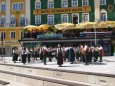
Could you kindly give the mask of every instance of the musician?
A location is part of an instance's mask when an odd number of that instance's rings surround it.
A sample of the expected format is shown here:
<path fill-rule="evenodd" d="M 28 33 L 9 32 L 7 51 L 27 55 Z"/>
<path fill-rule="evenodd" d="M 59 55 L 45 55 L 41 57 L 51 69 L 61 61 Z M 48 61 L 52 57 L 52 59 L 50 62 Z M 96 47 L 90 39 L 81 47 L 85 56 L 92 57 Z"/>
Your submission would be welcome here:
<path fill-rule="evenodd" d="M 99 54 L 99 51 L 97 46 L 94 46 L 94 62 L 96 62 L 98 58 Z"/>
<path fill-rule="evenodd" d="M 85 44 L 83 48 L 84 54 L 85 65 L 88 65 L 89 63 L 89 53 L 88 52 L 89 48 L 87 44 Z"/>
<path fill-rule="evenodd" d="M 46 45 L 42 47 L 43 59 L 44 65 L 48 65 L 46 63 L 46 61 L 48 50 L 46 46 Z"/>
<path fill-rule="evenodd" d="M 73 47 L 70 46 L 69 49 L 68 53 L 69 51 L 69 60 L 71 63 L 72 65 L 74 63 L 75 59 L 75 53 Z"/>
<path fill-rule="evenodd" d="M 22 57 L 22 63 L 25 64 L 26 62 L 27 53 L 26 52 L 26 48 L 23 48 L 22 51 L 21 55 Z"/>
<path fill-rule="evenodd" d="M 99 52 L 99 56 L 100 60 L 99 62 L 102 62 L 103 50 L 103 48 L 100 44 L 98 47 Z"/>
<path fill-rule="evenodd" d="M 13 56 L 13 59 L 12 59 L 14 62 L 15 64 L 18 59 L 18 54 L 19 56 L 18 50 L 19 49 L 15 47 L 12 52 Z"/>
<path fill-rule="evenodd" d="M 63 61 L 63 57 L 62 50 L 60 44 L 58 44 L 56 53 L 57 63 L 59 66 L 60 67 L 62 67 Z"/>

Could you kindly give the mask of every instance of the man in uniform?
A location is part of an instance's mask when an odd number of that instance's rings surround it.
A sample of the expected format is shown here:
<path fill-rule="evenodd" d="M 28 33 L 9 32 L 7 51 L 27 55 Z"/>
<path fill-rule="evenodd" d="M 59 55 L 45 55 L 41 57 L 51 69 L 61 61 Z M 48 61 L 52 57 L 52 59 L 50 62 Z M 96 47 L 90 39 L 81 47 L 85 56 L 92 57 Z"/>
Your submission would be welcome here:
<path fill-rule="evenodd" d="M 47 54 L 48 50 L 46 46 L 43 46 L 42 49 L 43 55 L 43 59 L 44 65 L 48 65 L 46 63 Z"/>

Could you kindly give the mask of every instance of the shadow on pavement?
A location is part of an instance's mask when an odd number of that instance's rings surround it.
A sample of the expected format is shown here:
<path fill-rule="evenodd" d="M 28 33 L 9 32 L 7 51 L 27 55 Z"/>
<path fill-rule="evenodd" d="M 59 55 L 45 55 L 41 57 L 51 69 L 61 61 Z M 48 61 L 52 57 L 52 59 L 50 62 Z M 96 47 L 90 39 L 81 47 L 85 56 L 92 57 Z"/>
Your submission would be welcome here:
<path fill-rule="evenodd" d="M 91 63 L 91 65 L 108 65 L 105 63 L 98 62 L 95 62 Z"/>

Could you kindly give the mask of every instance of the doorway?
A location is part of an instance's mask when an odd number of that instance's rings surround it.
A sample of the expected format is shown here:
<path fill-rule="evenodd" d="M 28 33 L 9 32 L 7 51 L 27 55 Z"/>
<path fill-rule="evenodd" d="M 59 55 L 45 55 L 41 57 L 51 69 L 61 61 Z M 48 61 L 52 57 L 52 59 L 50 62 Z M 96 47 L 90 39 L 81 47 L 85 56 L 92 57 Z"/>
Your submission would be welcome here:
<path fill-rule="evenodd" d="M 79 22 L 79 16 L 76 12 L 75 14 L 72 14 L 72 20 L 73 24 L 78 24 Z"/>

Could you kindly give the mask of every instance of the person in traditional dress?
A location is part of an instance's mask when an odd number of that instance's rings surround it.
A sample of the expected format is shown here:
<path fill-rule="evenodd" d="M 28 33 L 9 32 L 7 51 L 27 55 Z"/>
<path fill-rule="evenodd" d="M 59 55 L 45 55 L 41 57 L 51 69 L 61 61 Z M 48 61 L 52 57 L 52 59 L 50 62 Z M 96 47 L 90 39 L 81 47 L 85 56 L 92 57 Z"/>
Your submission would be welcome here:
<path fill-rule="evenodd" d="M 18 50 L 19 49 L 15 47 L 12 52 L 13 56 L 13 59 L 12 59 L 14 62 L 15 64 L 18 59 L 18 54 L 19 56 Z"/>
<path fill-rule="evenodd" d="M 42 49 L 43 55 L 43 59 L 44 65 L 48 65 L 46 63 L 46 61 L 48 50 L 46 46 L 43 46 Z"/>
<path fill-rule="evenodd" d="M 75 59 L 75 55 L 73 47 L 70 46 L 69 51 L 69 60 L 71 63 L 72 65 L 74 63 Z"/>
<path fill-rule="evenodd" d="M 88 65 L 89 63 L 89 53 L 88 52 L 89 48 L 87 44 L 85 44 L 83 49 L 84 51 L 84 55 L 85 65 Z"/>
<path fill-rule="evenodd" d="M 94 46 L 94 62 L 97 62 L 98 56 L 99 56 L 98 47 L 96 46 Z"/>
<path fill-rule="evenodd" d="M 31 53 L 30 48 L 26 48 L 26 52 L 28 61 L 29 64 L 30 62 Z"/>
<path fill-rule="evenodd" d="M 80 50 L 79 46 L 76 46 L 74 49 L 77 62 L 78 61 L 79 61 L 80 54 Z"/>
<path fill-rule="evenodd" d="M 25 64 L 26 63 L 26 59 L 27 55 L 26 52 L 26 48 L 23 48 L 22 51 L 21 55 L 22 57 L 22 63 Z"/>
<path fill-rule="evenodd" d="M 82 62 L 83 61 L 84 63 L 84 52 L 83 48 L 84 46 L 80 44 L 79 46 L 80 48 L 80 62 Z"/>
<path fill-rule="evenodd" d="M 62 50 L 60 45 L 59 43 L 57 49 L 56 53 L 57 63 L 59 66 L 60 68 L 62 66 L 63 62 L 63 57 Z"/>
<path fill-rule="evenodd" d="M 92 48 L 93 50 L 92 46 L 89 45 L 88 53 L 89 63 L 93 62 L 92 61 Z"/>
<path fill-rule="evenodd" d="M 102 62 L 103 50 L 103 48 L 100 44 L 98 47 L 99 52 L 99 56 L 100 60 L 99 62 Z"/>

